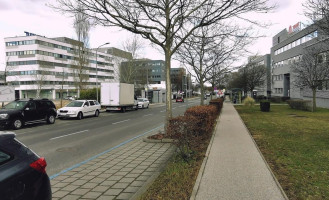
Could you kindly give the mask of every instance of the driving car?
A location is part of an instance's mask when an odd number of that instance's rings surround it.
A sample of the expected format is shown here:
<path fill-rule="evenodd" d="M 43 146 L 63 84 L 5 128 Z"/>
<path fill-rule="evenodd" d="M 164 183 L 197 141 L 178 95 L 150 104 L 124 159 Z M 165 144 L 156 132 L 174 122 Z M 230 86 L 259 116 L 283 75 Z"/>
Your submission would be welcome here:
<path fill-rule="evenodd" d="M 184 98 L 182 97 L 177 97 L 176 100 L 176 102 L 184 102 Z"/>
<path fill-rule="evenodd" d="M 47 161 L 42 157 L 40 157 L 35 153 L 15 138 L 15 134 L 11 132 L 0 132 L 0 199 L 3 200 L 51 200 L 52 196 L 50 181 L 46 171 Z"/>
<path fill-rule="evenodd" d="M 0 111 L 0 126 L 5 127 L 10 127 L 10 126 L 14 129 L 20 129 L 25 125 L 31 123 L 38 123 L 44 121 L 50 124 L 54 124 L 56 116 L 56 107 L 52 101 L 48 99 L 34 99 L 24 99 L 20 100 L 18 99 L 9 103 L 3 107 Z"/>
<path fill-rule="evenodd" d="M 138 104 L 138 108 L 149 108 L 149 100 L 146 98 L 137 98 Z"/>
<path fill-rule="evenodd" d="M 57 115 L 59 119 L 66 118 L 76 118 L 79 120 L 80 120 L 84 117 L 89 116 L 93 116 L 98 117 L 100 113 L 101 107 L 101 106 L 98 101 L 94 100 L 74 100 L 70 102 L 70 103 L 63 107 L 57 110 Z"/>

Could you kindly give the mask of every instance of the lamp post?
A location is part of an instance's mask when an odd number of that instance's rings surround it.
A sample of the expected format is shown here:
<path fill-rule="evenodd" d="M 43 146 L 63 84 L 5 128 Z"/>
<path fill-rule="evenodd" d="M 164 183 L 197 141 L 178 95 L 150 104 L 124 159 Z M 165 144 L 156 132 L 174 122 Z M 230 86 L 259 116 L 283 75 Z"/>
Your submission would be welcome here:
<path fill-rule="evenodd" d="M 105 43 L 101 45 L 98 47 L 97 46 L 96 53 L 96 98 L 98 103 L 98 71 L 97 64 L 98 64 L 97 61 L 98 54 L 97 56 L 98 50 L 99 48 L 105 45 L 110 44 L 108 41 L 107 43 Z"/>

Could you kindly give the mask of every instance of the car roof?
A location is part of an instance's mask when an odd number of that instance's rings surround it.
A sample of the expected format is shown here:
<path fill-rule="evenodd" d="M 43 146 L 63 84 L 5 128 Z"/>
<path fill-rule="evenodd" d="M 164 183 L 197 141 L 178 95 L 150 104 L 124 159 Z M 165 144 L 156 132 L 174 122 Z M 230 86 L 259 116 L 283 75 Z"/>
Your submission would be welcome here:
<path fill-rule="evenodd" d="M 6 139 L 4 140 L 11 139 L 12 139 L 16 137 L 16 134 L 14 132 L 4 131 L 0 131 L 0 140 Z"/>

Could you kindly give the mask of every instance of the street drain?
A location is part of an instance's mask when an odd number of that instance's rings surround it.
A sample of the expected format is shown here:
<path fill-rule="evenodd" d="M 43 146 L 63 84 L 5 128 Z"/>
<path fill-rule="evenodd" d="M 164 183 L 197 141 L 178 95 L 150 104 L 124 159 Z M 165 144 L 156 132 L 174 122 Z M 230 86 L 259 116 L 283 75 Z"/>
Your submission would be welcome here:
<path fill-rule="evenodd" d="M 77 151 L 77 148 L 69 147 L 62 147 L 64 148 L 60 148 L 55 151 L 59 152 L 73 152 Z"/>

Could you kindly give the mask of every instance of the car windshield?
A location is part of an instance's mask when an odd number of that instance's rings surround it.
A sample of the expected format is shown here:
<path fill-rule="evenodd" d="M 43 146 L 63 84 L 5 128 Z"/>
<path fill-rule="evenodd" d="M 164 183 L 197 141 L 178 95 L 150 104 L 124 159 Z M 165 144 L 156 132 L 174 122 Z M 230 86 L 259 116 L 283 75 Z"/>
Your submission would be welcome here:
<path fill-rule="evenodd" d="M 73 101 L 71 102 L 64 107 L 81 107 L 82 106 L 84 102 L 80 101 Z"/>
<path fill-rule="evenodd" d="M 14 101 L 12 102 L 11 102 L 4 106 L 5 109 L 20 109 L 24 108 L 24 106 L 29 102 L 27 101 Z"/>
<path fill-rule="evenodd" d="M 143 99 L 139 99 L 138 97 L 137 101 L 139 102 L 143 102 Z"/>

